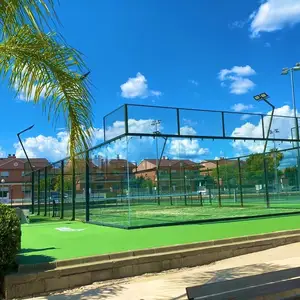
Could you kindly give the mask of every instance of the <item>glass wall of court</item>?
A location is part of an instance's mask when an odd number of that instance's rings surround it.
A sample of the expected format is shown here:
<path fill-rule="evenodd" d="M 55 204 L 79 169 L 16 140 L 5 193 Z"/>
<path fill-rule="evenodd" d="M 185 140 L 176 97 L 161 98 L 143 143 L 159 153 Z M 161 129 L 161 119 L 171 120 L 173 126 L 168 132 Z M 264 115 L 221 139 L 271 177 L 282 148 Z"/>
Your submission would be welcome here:
<path fill-rule="evenodd" d="M 263 154 L 255 154 L 233 158 L 207 159 L 197 163 L 185 155 L 184 149 L 178 149 L 177 157 L 172 159 L 163 155 L 163 149 L 170 143 L 176 143 L 176 138 L 165 141 L 163 137 L 130 137 L 126 136 L 111 143 L 102 144 L 73 159 L 67 159 L 54 163 L 42 169 L 35 171 L 24 187 L 27 191 L 33 186 L 33 196 L 26 192 L 32 203 L 32 213 L 57 219 L 85 221 L 103 225 L 127 228 L 135 228 L 160 225 L 204 222 L 225 219 L 300 213 L 298 149 L 276 150 Z M 153 154 L 150 158 L 145 157 L 145 150 Z M 118 149 L 122 156 L 111 150 Z"/>

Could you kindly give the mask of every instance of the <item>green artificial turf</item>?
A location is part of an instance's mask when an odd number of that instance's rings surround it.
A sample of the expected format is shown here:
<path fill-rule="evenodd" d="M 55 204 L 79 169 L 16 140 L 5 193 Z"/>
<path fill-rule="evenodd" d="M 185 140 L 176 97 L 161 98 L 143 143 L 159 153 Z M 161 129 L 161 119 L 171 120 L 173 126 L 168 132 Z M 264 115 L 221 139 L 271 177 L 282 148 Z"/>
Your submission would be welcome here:
<path fill-rule="evenodd" d="M 285 230 L 300 229 L 300 216 L 287 216 L 285 217 L 273 217 L 241 221 L 220 222 L 205 224 L 161 227 L 142 229 L 129 230 L 105 227 L 77 222 L 65 222 L 35 223 L 22 225 L 22 250 L 19 256 L 19 262 L 23 264 L 39 263 L 41 262 L 66 259 L 111 253 L 133 250 L 156 247 L 212 240 L 234 237 L 245 236 Z M 80 231 L 59 231 L 55 228 L 63 228 L 65 227 Z"/>

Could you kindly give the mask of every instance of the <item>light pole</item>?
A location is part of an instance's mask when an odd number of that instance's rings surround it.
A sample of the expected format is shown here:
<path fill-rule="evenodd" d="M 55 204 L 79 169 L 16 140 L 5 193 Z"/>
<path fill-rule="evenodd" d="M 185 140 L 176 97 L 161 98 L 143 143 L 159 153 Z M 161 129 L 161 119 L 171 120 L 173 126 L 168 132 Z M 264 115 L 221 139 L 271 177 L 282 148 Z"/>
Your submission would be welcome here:
<path fill-rule="evenodd" d="M 159 189 L 159 169 L 158 152 L 158 143 L 157 136 L 155 137 L 156 145 L 156 182 L 157 180 L 156 189 L 156 193 L 158 196 L 158 203 L 160 206 Z M 155 132 L 154 130 L 153 134 L 158 135 L 160 134 L 160 130 L 159 132 L 158 128 L 161 122 L 161 120 L 155 120 L 150 124 L 153 126 L 155 126 Z"/>
<path fill-rule="evenodd" d="M 293 110 L 295 125 L 296 135 L 297 155 L 297 167 L 298 179 L 297 183 L 298 189 L 299 191 L 300 183 L 299 184 L 300 176 L 300 160 L 299 141 L 299 126 L 297 118 L 296 102 L 295 95 L 294 73 L 296 71 L 300 71 L 300 64 L 299 62 L 293 67 L 287 68 L 287 67 L 282 69 L 281 75 L 286 75 L 290 74 L 291 84 L 292 96 Z"/>
<path fill-rule="evenodd" d="M 266 151 L 267 145 L 269 136 L 271 129 L 272 122 L 275 108 L 276 107 L 267 100 L 268 99 L 270 98 L 268 94 L 264 92 L 264 93 L 259 94 L 254 96 L 253 98 L 258 102 L 263 101 L 269 105 L 272 108 L 270 120 L 268 127 L 266 139 L 264 147 L 264 154 Z M 262 128 L 263 130 L 265 129 L 263 128 Z M 262 125 L 263 127 L 263 124 Z"/>
<path fill-rule="evenodd" d="M 271 207 L 270 206 L 269 196 L 268 179 L 268 175 L 267 164 L 266 160 L 265 155 L 266 150 L 272 122 L 275 108 L 275 106 L 268 101 L 269 96 L 266 92 L 253 96 L 256 101 L 263 101 L 267 103 L 272 109 L 270 120 L 268 127 L 266 139 L 264 147 L 263 156 L 264 177 L 265 183 L 265 188 L 266 200 L 267 208 Z M 262 124 L 262 129 L 264 133 L 264 124 Z"/>
<path fill-rule="evenodd" d="M 131 210 L 130 190 L 130 177 L 129 170 L 130 172 L 129 165 L 129 141 L 134 137 L 128 137 L 127 135 L 126 140 L 127 144 L 126 151 L 126 160 L 127 178 L 127 193 L 128 209 L 128 213 L 129 227 L 131 223 Z"/>
<path fill-rule="evenodd" d="M 270 133 L 273 134 L 274 142 L 273 140 L 274 144 L 274 154 L 273 152 L 274 158 L 274 172 L 275 178 L 274 176 L 275 184 L 275 190 L 278 194 L 278 182 L 277 165 L 277 151 L 275 141 L 275 134 L 280 132 L 279 131 L 278 129 L 273 129 L 275 130 L 270 130 Z"/>
<path fill-rule="evenodd" d="M 32 166 L 27 154 L 26 150 L 25 150 L 24 146 L 20 137 L 21 134 L 32 129 L 35 126 L 33 125 L 25 129 L 18 133 L 17 132 L 17 136 L 18 138 L 25 155 L 30 167 L 31 171 L 31 195 L 32 209 L 31 213 L 34 214 L 34 173 L 33 166 Z"/>
<path fill-rule="evenodd" d="M 21 139 L 20 136 L 23 133 L 30 130 L 35 126 L 33 125 L 25 129 L 18 133 L 17 132 L 17 136 L 18 138 L 20 143 L 25 155 L 30 167 L 30 168 L 33 173 L 33 168 L 29 159 L 26 151 L 23 144 Z"/>

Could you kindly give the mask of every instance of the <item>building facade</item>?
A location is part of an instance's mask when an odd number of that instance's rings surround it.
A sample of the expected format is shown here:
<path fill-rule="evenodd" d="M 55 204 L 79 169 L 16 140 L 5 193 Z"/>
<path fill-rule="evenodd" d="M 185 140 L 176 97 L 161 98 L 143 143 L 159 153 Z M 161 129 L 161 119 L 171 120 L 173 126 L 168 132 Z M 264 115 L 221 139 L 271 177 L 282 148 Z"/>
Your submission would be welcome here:
<path fill-rule="evenodd" d="M 22 158 L 17 158 L 14 154 L 9 156 L 6 158 L 0 158 L 0 202 L 12 202 L 12 203 L 20 201 L 26 198 L 31 192 L 31 181 L 30 176 L 26 176 L 25 170 L 27 169 L 27 160 Z M 34 170 L 42 168 L 49 164 L 48 160 L 43 158 L 31 158 L 30 161 Z"/>

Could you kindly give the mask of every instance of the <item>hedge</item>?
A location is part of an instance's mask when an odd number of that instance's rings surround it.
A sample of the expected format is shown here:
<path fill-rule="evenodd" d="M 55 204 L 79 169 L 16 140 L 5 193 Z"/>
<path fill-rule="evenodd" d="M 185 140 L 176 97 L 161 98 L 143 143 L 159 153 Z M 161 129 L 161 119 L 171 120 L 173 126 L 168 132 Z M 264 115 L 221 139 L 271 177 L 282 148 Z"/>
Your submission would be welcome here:
<path fill-rule="evenodd" d="M 19 218 L 17 216 L 15 209 L 11 208 L 6 205 L 0 204 L 0 277 L 4 275 L 4 273 L 8 271 L 16 265 L 16 257 L 20 250 L 21 246 L 21 227 Z"/>

